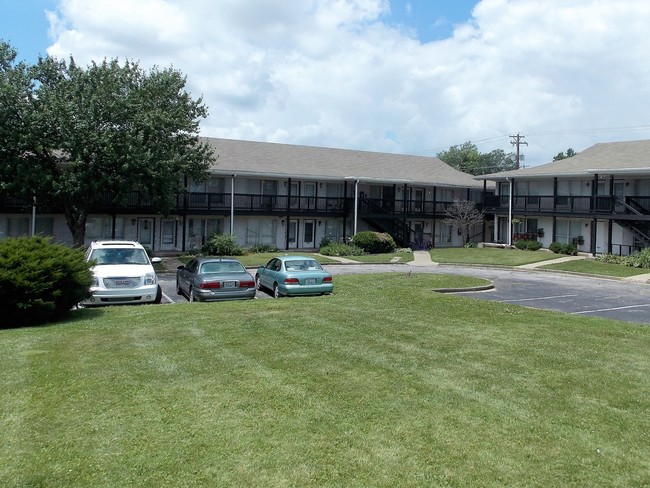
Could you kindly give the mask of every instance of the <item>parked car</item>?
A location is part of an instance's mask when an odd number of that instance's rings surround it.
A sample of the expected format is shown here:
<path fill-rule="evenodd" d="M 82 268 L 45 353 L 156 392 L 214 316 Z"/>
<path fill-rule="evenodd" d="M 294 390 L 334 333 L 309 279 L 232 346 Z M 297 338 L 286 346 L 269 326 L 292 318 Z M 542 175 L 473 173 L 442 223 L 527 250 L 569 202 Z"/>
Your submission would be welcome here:
<path fill-rule="evenodd" d="M 309 256 L 286 255 L 273 258 L 264 266 L 260 267 L 257 271 L 255 277 L 256 286 L 259 291 L 265 288 L 272 291 L 275 298 L 282 296 L 329 294 L 333 291 L 332 275 L 323 269 L 318 261 Z"/>
<path fill-rule="evenodd" d="M 162 290 L 152 264 L 160 262 L 161 258 L 154 258 L 150 259 L 145 249 L 140 243 L 133 241 L 112 241 L 95 241 L 91 243 L 86 253 L 86 260 L 92 263 L 91 269 L 94 279 L 91 289 L 92 296 L 83 302 L 83 306 L 91 306 L 117 304 L 160 303 L 162 298 Z"/>
<path fill-rule="evenodd" d="M 176 290 L 179 295 L 185 295 L 190 302 L 197 301 L 209 301 L 243 299 L 253 299 L 256 294 L 254 278 L 238 260 L 226 258 L 200 257 L 192 260 L 185 265 L 178 267 L 176 277 Z"/>

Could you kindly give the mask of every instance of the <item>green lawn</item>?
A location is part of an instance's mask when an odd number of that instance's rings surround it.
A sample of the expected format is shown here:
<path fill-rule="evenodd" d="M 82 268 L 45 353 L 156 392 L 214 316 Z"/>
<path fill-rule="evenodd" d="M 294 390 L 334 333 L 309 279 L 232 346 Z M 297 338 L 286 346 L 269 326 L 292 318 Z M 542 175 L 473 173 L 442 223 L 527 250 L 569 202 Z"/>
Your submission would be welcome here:
<path fill-rule="evenodd" d="M 558 270 L 597 275 L 601 275 L 624 278 L 643 274 L 650 273 L 650 269 L 645 269 L 635 268 L 618 264 L 613 264 L 600 262 L 593 259 L 584 259 L 580 260 L 544 265 L 542 269 Z"/>
<path fill-rule="evenodd" d="M 2 486 L 152 486 L 321 486 L 642 487 L 650 483 L 650 327 L 543 311 L 431 292 L 433 288 L 481 284 L 482 280 L 427 274 L 394 273 L 335 277 L 335 294 L 323 297 L 76 310 L 72 321 L 44 327 L 0 331 L 0 460 Z"/>
<path fill-rule="evenodd" d="M 546 251 L 527 251 L 516 249 L 488 248 L 441 248 L 439 249 L 432 249 L 430 253 L 433 261 L 441 263 L 497 265 L 508 266 L 515 266 L 549 260 L 555 259 L 562 256 Z"/>

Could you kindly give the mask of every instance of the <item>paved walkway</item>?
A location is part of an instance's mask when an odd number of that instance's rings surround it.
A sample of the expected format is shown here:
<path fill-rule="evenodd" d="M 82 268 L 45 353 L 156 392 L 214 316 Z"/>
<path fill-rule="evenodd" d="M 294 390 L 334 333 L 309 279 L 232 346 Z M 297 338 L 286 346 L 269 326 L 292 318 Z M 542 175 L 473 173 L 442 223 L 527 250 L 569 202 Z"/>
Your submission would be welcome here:
<path fill-rule="evenodd" d="M 429 251 L 414 251 L 414 260 L 406 264 L 413 266 L 435 266 L 439 264 L 434 262 L 433 262 L 430 255 Z"/>
<path fill-rule="evenodd" d="M 550 264 L 560 263 L 565 262 L 584 259 L 587 258 L 584 256 L 567 256 L 563 257 L 550 260 L 546 260 L 538 262 L 521 265 L 516 267 L 526 269 L 532 269 L 544 266 Z"/>

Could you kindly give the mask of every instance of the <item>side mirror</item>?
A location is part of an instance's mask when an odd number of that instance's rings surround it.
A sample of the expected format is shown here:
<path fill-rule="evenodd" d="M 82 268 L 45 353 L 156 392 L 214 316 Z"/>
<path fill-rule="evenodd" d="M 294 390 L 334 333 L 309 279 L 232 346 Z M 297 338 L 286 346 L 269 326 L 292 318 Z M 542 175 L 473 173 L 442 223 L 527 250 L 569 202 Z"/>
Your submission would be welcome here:
<path fill-rule="evenodd" d="M 159 257 L 154 257 L 150 259 L 153 265 L 154 264 L 161 263 L 162 261 L 163 260 Z"/>
<path fill-rule="evenodd" d="M 180 265 L 176 268 L 179 270 L 184 269 L 185 267 L 184 265 Z"/>

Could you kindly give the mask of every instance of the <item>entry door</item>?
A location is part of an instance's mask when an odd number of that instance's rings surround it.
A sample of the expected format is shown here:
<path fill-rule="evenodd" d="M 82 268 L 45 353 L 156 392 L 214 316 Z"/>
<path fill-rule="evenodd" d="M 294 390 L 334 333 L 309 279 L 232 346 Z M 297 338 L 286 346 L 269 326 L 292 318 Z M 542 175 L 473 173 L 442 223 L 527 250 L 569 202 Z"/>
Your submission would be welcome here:
<path fill-rule="evenodd" d="M 315 248 L 315 220 L 303 220 L 303 247 L 308 248 Z"/>
<path fill-rule="evenodd" d="M 305 192 L 307 207 L 311 209 L 315 208 L 316 186 L 316 183 L 311 182 L 307 182 L 305 185 Z"/>
<path fill-rule="evenodd" d="M 424 222 L 420 221 L 415 221 L 417 222 L 413 222 L 413 238 L 414 240 L 413 245 L 418 249 L 424 249 Z"/>
<path fill-rule="evenodd" d="M 298 220 L 289 220 L 288 231 L 288 248 L 298 248 Z"/>
<path fill-rule="evenodd" d="M 395 188 L 392 186 L 382 186 L 382 206 L 385 210 L 389 211 L 393 211 L 395 207 Z"/>
<path fill-rule="evenodd" d="M 620 198 L 621 200 L 625 201 L 625 188 L 623 180 L 615 180 L 613 185 L 613 189 L 614 195 Z M 621 213 L 625 211 L 625 207 L 617 201 L 615 209 L 616 213 Z"/>
<path fill-rule="evenodd" d="M 145 247 L 147 247 L 152 250 L 154 249 L 153 245 L 154 241 L 154 220 L 150 218 L 138 218 L 138 233 L 137 240 Z"/>
<path fill-rule="evenodd" d="M 163 219 L 161 222 L 161 250 L 174 250 L 176 246 L 176 220 L 172 219 Z"/>

